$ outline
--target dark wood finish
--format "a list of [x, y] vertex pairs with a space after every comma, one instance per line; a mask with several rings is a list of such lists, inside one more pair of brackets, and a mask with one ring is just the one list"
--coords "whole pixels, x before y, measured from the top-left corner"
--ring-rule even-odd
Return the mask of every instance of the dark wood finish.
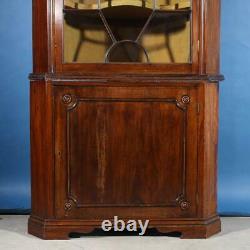
[[53, 150], [52, 121], [52, 102], [50, 86], [46, 87], [45, 82], [39, 81], [35, 83], [31, 82], [30, 91], [31, 97], [30, 102], [31, 124], [31, 130], [30, 134], [31, 138], [31, 163], [32, 167], [31, 171], [32, 181], [32, 215], [40, 216], [41, 218], [52, 217], [54, 213], [54, 208], [51, 202], [54, 198], [54, 185], [53, 154], [54, 148]]
[[[102, 220], [95, 220], [91, 221], [78, 219], [76, 220], [66, 219], [68, 220], [59, 219], [61, 220], [52, 219], [54, 220], [42, 220], [36, 217], [31, 217], [29, 221], [29, 233], [37, 236], [43, 239], [50, 240], [58, 239], [63, 240], [69, 239], [69, 232], [90, 233], [95, 229], [100, 227]], [[160, 232], [164, 233], [177, 232], [182, 232], [181, 239], [191, 239], [208, 238], [216, 233], [220, 232], [221, 225], [219, 217], [215, 216], [208, 219], [207, 220], [194, 218], [184, 219], [186, 218], [180, 219], [158, 220], [151, 220], [150, 223], [149, 228], [156, 228]]]
[[150, 220], [149, 227], [165, 233], [176, 231], [182, 232], [182, 238], [206, 238], [220, 231], [220, 220], [217, 214], [217, 149], [218, 127], [218, 81], [223, 80], [223, 76], [219, 75], [219, 0], [193, 0], [193, 57], [192, 64], [147, 65], [143, 64], [62, 64], [62, 1], [33, 0], [33, 19], [34, 69], [31, 77], [31, 136], [32, 212], [29, 222], [28, 232], [44, 239], [67, 239], [70, 232], [86, 233], [100, 227], [103, 219], [112, 219], [115, 215], [125, 220], [132, 219]]
[[201, 55], [200, 64], [200, 74], [218, 74], [220, 71], [220, 65], [219, 67], [220, 59], [219, 53], [220, 47], [220, 1], [210, 0], [203, 0], [202, 8], [202, 13], [201, 17], [202, 19], [200, 23], [200, 38], [201, 46], [200, 57]]
[[[196, 188], [185, 183], [196, 182], [196, 174], [192, 164], [189, 160], [197, 158], [196, 153], [197, 120], [196, 95], [192, 89], [188, 90], [184, 88], [144, 87], [125, 86], [107, 87], [94, 87], [55, 87], [55, 137], [60, 139], [55, 146], [60, 153], [59, 157], [55, 157], [56, 163], [55, 167], [57, 175], [56, 180], [56, 189], [59, 190], [61, 185], [69, 187], [66, 191], [62, 188], [57, 201], [57, 213], [59, 217], [65, 215], [65, 208], [60, 206], [61, 202], [72, 203], [75, 209], [68, 216], [86, 217], [88, 207], [153, 207], [166, 207], [163, 213], [168, 213], [168, 206], [170, 211], [180, 215], [180, 199], [190, 202], [190, 207], [186, 214], [194, 214], [196, 209]], [[183, 103], [182, 98], [188, 95], [188, 91], [193, 103]], [[186, 120], [193, 120], [194, 124], [191, 128]], [[105, 212], [109, 218], [114, 211], [109, 212], [107, 208]], [[68, 156], [62, 161], [62, 155]], [[189, 152], [189, 159], [184, 156]], [[192, 176], [187, 172], [194, 172]], [[169, 188], [165, 187], [168, 181]], [[118, 147], [117, 142], [122, 142]]]
[[39, 73], [52, 72], [52, 64], [50, 60], [50, 54], [52, 49], [51, 42], [51, 37], [50, 28], [51, 20], [50, 16], [51, 14], [49, 5], [47, 0], [42, 0], [38, 1], [33, 1], [33, 5], [32, 9], [33, 13], [33, 73]]

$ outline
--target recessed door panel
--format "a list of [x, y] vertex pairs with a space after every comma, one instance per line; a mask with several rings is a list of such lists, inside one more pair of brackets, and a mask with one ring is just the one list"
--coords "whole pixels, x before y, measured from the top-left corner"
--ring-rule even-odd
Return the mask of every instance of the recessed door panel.
[[[190, 178], [186, 175], [190, 174], [187, 164], [187, 141], [190, 130], [187, 123], [189, 112], [188, 105], [185, 101], [185, 96], [183, 91], [183, 100], [179, 100], [170, 94], [159, 98], [151, 97], [145, 97], [145, 91], [137, 89], [137, 97], [130, 96], [128, 91], [120, 97], [111, 93], [107, 96], [98, 94], [90, 95], [87, 90], [68, 90], [57, 91], [56, 100], [56, 138], [61, 138], [56, 144], [56, 154], [57, 158], [56, 171], [62, 171], [56, 173], [57, 179], [57, 184], [65, 186], [64, 192], [57, 197], [58, 203], [70, 217], [70, 211], [79, 211], [92, 208], [118, 207], [122, 208], [135, 207], [164, 207], [172, 209], [186, 210], [185, 206], [190, 206], [187, 196], [187, 182]], [[192, 204], [193, 210], [196, 204]]]

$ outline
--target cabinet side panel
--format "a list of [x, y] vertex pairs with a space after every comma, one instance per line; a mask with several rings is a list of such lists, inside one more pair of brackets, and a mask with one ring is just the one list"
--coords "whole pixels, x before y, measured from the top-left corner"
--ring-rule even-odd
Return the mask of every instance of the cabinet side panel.
[[218, 135], [218, 84], [214, 83], [205, 83], [201, 88], [203, 103], [201, 106], [200, 124], [199, 147], [199, 198], [200, 209], [199, 212], [202, 217], [208, 217], [217, 214], [217, 157]]
[[48, 51], [49, 53], [48, 44], [48, 10], [47, 6], [49, 1], [45, 0], [33, 0], [33, 72], [36, 73], [44, 73], [48, 71]]
[[205, 21], [204, 28], [204, 62], [204, 66], [205, 72], [201, 72], [203, 73], [208, 74], [219, 74], [220, 68], [220, 52], [219, 54], [220, 48], [220, 0], [204, 0], [204, 12], [205, 10], [204, 17]]
[[50, 101], [46, 96], [49, 95], [50, 90], [46, 86], [45, 82], [39, 82], [31, 82], [30, 93], [30, 114], [31, 136], [31, 169], [32, 203], [32, 216], [38, 216], [42, 218], [46, 217], [49, 218], [53, 213], [53, 202], [54, 198], [53, 191], [53, 184], [52, 145], [52, 129]]

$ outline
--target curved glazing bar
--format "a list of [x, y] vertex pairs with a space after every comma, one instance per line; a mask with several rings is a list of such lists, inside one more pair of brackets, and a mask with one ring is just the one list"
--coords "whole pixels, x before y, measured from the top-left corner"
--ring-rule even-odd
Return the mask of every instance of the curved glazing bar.
[[[141, 44], [139, 44], [140, 37], [141, 38], [148, 26], [150, 22], [154, 15], [154, 13], [156, 6], [156, 0], [153, 0], [152, 11], [141, 31], [138, 36], [135, 40], [129, 40], [127, 39], [118, 41], [115, 37], [102, 10], [104, 8], [101, 4], [101, 0], [97, 0], [97, 3], [99, 11], [100, 16], [107, 31], [113, 43], [107, 51], [105, 55], [105, 63], [111, 62], [110, 61], [110, 53], [112, 53], [113, 49], [114, 48], [120, 46], [124, 46], [124, 44], [131, 44], [136, 45], [133, 47], [143, 51], [146, 56], [148, 64], [150, 61], [147, 51]], [[108, 0], [108, 5], [104, 7], [107, 8], [114, 8], [114, 6], [135, 6], [141, 8], [147, 8], [148, 1], [146, 0], [141, 0], [141, 6], [136, 5], [132, 4], [140, 1], [127, 1], [129, 2], [123, 1], [123, 4], [118, 2], [115, 3], [117, 4], [113, 6], [111, 0]], [[131, 59], [133, 57], [130, 57], [130, 61]]]

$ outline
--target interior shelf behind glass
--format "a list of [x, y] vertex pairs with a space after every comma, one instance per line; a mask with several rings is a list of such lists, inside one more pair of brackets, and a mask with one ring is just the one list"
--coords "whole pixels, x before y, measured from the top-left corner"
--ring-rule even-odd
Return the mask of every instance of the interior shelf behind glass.
[[65, 0], [64, 9], [64, 62], [67, 63], [155, 63], [190, 63], [191, 29], [191, 5], [190, 0], [171, 0], [153, 1], [121, 0], [104, 1], [86, 0]]

